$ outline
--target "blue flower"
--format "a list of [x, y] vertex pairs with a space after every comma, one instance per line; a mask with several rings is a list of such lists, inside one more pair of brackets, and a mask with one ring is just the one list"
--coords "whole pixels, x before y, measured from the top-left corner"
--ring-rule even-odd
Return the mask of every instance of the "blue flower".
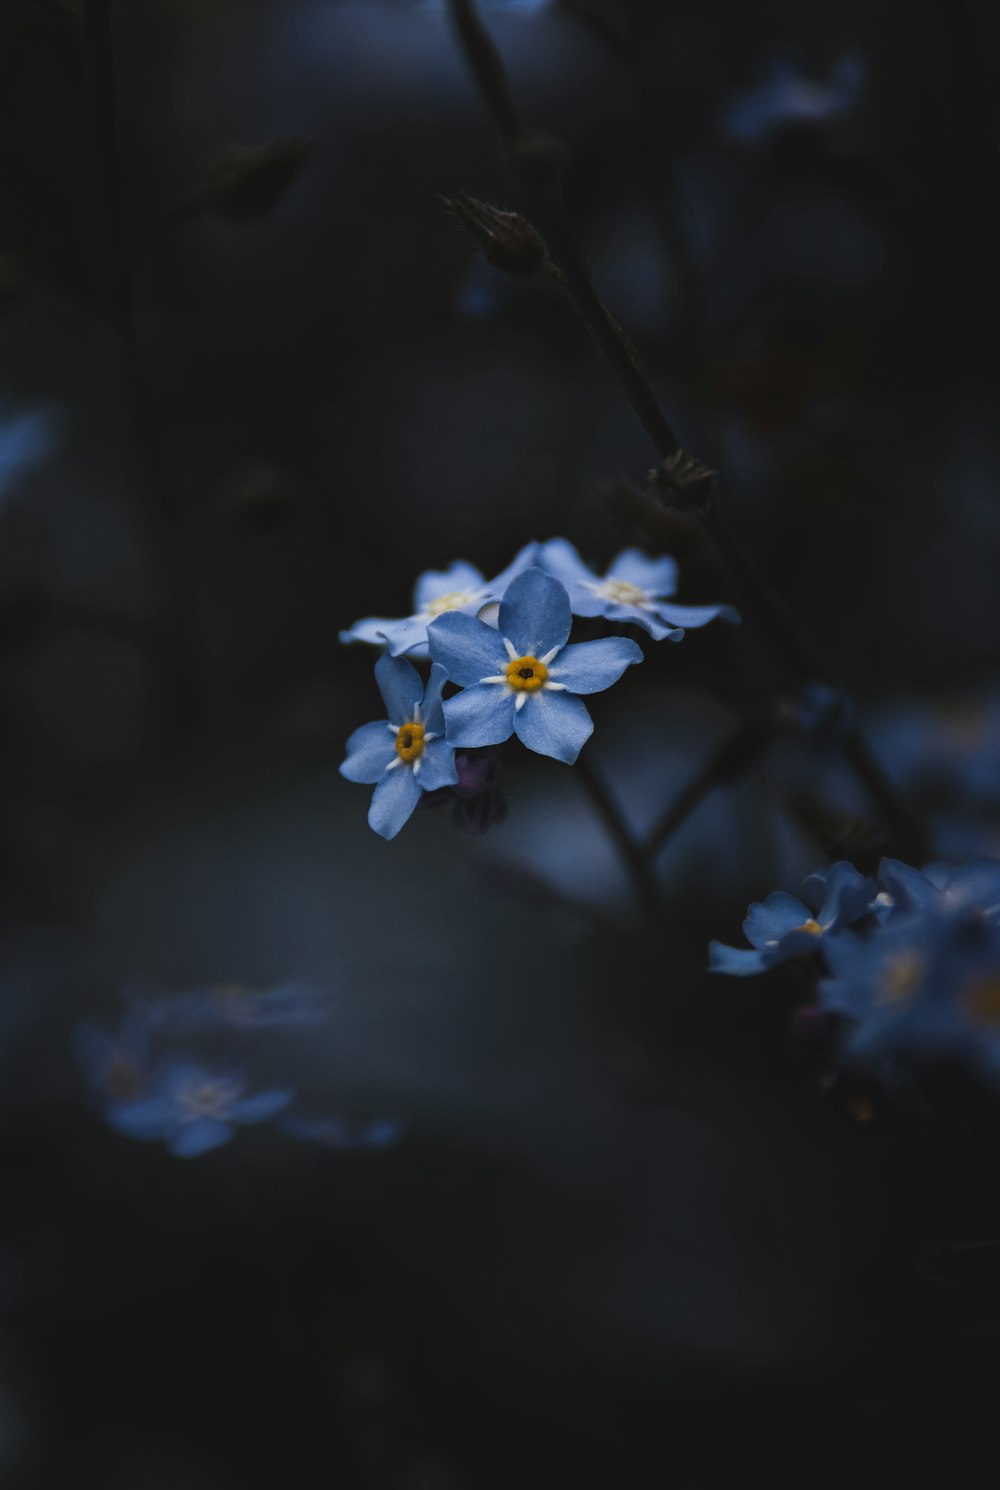
[[826, 948], [843, 928], [858, 920], [871, 910], [876, 898], [876, 886], [849, 863], [840, 860], [827, 871], [809, 876], [803, 887], [805, 902], [784, 892], [773, 893], [762, 903], [752, 903], [742, 927], [752, 948], [742, 950], [713, 941], [710, 945], [709, 971], [739, 976], [752, 976], [805, 953], [813, 952], [821, 944]]
[[689, 606], [666, 601], [677, 585], [677, 565], [671, 557], [651, 559], [636, 549], [624, 550], [614, 561], [605, 575], [600, 576], [586, 566], [574, 546], [565, 539], [557, 538], [539, 546], [537, 563], [564, 585], [569, 595], [573, 614], [583, 617], [605, 617], [611, 620], [639, 625], [657, 640], [681, 641], [685, 628], [698, 628], [717, 618], [738, 622], [739, 616], [732, 606], [724, 605]]
[[151, 1020], [172, 1030], [190, 1032], [222, 1027], [248, 1029], [279, 1028], [310, 1028], [320, 1024], [328, 1017], [318, 989], [311, 984], [295, 981], [269, 988], [253, 989], [239, 983], [222, 983], [203, 986], [178, 995], [147, 1001], [147, 1008]]
[[491, 581], [487, 581], [477, 568], [462, 561], [455, 561], [446, 571], [427, 571], [418, 578], [414, 593], [414, 613], [403, 619], [368, 618], [357, 622], [351, 628], [340, 633], [340, 642], [362, 641], [385, 646], [391, 657], [407, 654], [417, 658], [426, 658], [428, 626], [437, 616], [453, 612], [474, 616], [491, 602], [500, 601], [513, 578], [534, 563], [537, 545], [529, 542], [517, 555], [510, 565]]
[[900, 861], [883, 859], [878, 872], [880, 892], [876, 899], [881, 921], [891, 924], [939, 910], [973, 910], [988, 919], [1000, 919], [1000, 860], [977, 858], [967, 861], [950, 871], [931, 865], [924, 873]]
[[610, 687], [629, 665], [642, 661], [642, 650], [632, 641], [618, 637], [566, 646], [572, 623], [569, 597], [562, 584], [538, 568], [530, 568], [511, 583], [500, 606], [498, 631], [472, 616], [454, 613], [435, 619], [428, 632], [432, 657], [464, 691], [443, 703], [449, 744], [471, 748], [503, 743], [513, 732], [531, 750], [572, 764], [593, 730], [592, 718], [578, 695], [595, 693]]
[[874, 1068], [886, 1078], [899, 1077], [910, 1068], [957, 1062], [976, 1069], [994, 1079], [1000, 1078], [1000, 926], [967, 905], [940, 898], [923, 913], [880, 927], [867, 939], [848, 933], [831, 943], [827, 955], [831, 975], [819, 985], [820, 1008], [848, 1022], [843, 1051], [846, 1061]]
[[109, 1101], [105, 1112], [110, 1125], [125, 1136], [146, 1141], [163, 1141], [174, 1157], [193, 1158], [229, 1142], [237, 1126], [264, 1122], [281, 1112], [292, 1100], [292, 1091], [272, 1088], [246, 1096], [247, 1078], [239, 1070], [215, 1070], [189, 1060], [175, 1059], [163, 1062], [137, 1096]]
[[[416, 670], [402, 658], [383, 655], [376, 664], [375, 674], [389, 718], [359, 727], [347, 741], [347, 756], [339, 771], [349, 781], [376, 786], [367, 818], [372, 829], [386, 839], [393, 838], [408, 821], [424, 791], [430, 792], [457, 782], [453, 745], [444, 739], [445, 723], [440, 695], [447, 671], [434, 664], [426, 690]], [[472, 626], [483, 625], [470, 616], [463, 616]]]
[[148, 1011], [138, 1003], [130, 1008], [119, 1030], [113, 1031], [97, 1020], [85, 1019], [76, 1030], [73, 1043], [76, 1060], [93, 1095], [101, 1100], [133, 1097], [143, 1089], [148, 1079], [151, 1043], [151, 1027]]
[[766, 82], [737, 96], [728, 106], [723, 119], [724, 132], [732, 139], [755, 145], [763, 144], [774, 134], [789, 127], [814, 128], [826, 126], [848, 115], [856, 107], [864, 78], [864, 64], [856, 54], [849, 53], [842, 56], [832, 68], [826, 82], [805, 77], [798, 65], [788, 59], [774, 59], [770, 65]]

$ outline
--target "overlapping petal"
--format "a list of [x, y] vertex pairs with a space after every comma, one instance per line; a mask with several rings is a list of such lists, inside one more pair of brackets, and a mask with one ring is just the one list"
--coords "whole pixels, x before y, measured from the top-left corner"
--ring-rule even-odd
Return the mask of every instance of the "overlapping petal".
[[483, 677], [502, 673], [508, 661], [499, 632], [474, 617], [454, 612], [449, 612], [434, 620], [427, 632], [431, 655], [445, 670], [449, 679], [460, 686], [469, 687], [478, 684]]
[[417, 806], [422, 790], [412, 768], [402, 766], [385, 772], [375, 787], [368, 815], [369, 826], [383, 838], [388, 839], [395, 837], [408, 820]]
[[414, 718], [414, 708], [422, 699], [424, 688], [423, 681], [411, 664], [400, 657], [383, 655], [375, 665], [375, 677], [386, 707], [388, 720], [395, 726]]
[[168, 1139], [167, 1146], [172, 1156], [180, 1158], [194, 1158], [223, 1145], [234, 1136], [234, 1130], [228, 1123], [217, 1118], [203, 1118], [184, 1125]]
[[561, 583], [536, 566], [526, 570], [511, 582], [501, 603], [499, 615], [499, 628], [501, 636], [510, 640], [518, 655], [531, 655], [540, 658], [565, 646], [571, 630], [572, 615], [568, 593]]
[[653, 597], [673, 595], [677, 582], [677, 563], [672, 557], [666, 556], [651, 558], [639, 549], [632, 548], [622, 551], [612, 563], [605, 578], [634, 585]]
[[800, 927], [814, 914], [801, 900], [785, 892], [779, 891], [768, 895], [764, 902], [755, 902], [750, 904], [743, 926], [744, 933], [753, 947], [762, 949], [770, 942], [777, 942], [788, 933]]
[[717, 618], [733, 624], [740, 623], [740, 614], [733, 606], [726, 604], [696, 605], [685, 605], [670, 601], [657, 603], [654, 614], [667, 626], [695, 629], [705, 626]]
[[515, 696], [505, 685], [476, 684], [444, 702], [444, 709], [448, 743], [452, 746], [472, 748], [498, 744], [507, 740], [514, 731], [515, 709]]
[[[433, 791], [457, 784], [458, 778], [454, 747], [441, 738], [426, 744], [424, 753], [419, 762], [419, 770], [413, 773], [423, 791]], [[445, 723], [442, 716], [442, 730]]]
[[429, 570], [423, 573], [417, 580], [414, 592], [414, 608], [416, 613], [425, 613], [431, 604], [445, 596], [461, 592], [479, 594], [486, 591], [487, 587], [483, 574], [474, 566], [464, 561], [459, 560], [454, 562], [444, 571]]
[[611, 637], [595, 641], [566, 645], [549, 667], [549, 680], [562, 684], [571, 693], [585, 695], [603, 691], [617, 681], [628, 667], [644, 660], [642, 650], [635, 642], [623, 637]]
[[528, 697], [527, 703], [514, 717], [514, 733], [531, 750], [571, 764], [575, 761], [582, 747], [593, 731], [593, 722], [585, 704], [575, 694], [541, 691]]
[[339, 769], [342, 776], [349, 781], [360, 784], [373, 785], [382, 777], [387, 767], [396, 756], [394, 737], [388, 727], [388, 721], [383, 720], [366, 724], [353, 731], [347, 742], [347, 755]]

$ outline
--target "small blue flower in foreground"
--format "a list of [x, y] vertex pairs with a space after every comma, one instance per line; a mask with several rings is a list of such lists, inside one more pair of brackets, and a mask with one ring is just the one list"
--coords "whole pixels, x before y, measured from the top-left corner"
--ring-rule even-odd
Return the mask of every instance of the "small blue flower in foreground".
[[[414, 668], [402, 658], [383, 655], [375, 666], [375, 674], [389, 718], [356, 729], [347, 742], [347, 756], [339, 771], [349, 781], [376, 786], [367, 818], [372, 829], [386, 839], [393, 838], [408, 821], [423, 793], [454, 785], [458, 778], [452, 745], [444, 740], [445, 723], [440, 693], [447, 674], [444, 668], [434, 664], [426, 689]], [[461, 618], [476, 626], [483, 624], [468, 616]]]
[[351, 628], [340, 633], [340, 642], [362, 641], [385, 646], [392, 657], [407, 653], [418, 658], [427, 658], [427, 634], [430, 623], [440, 615], [453, 612], [475, 615], [491, 601], [499, 601], [513, 578], [535, 562], [536, 543], [528, 543], [518, 554], [509, 566], [491, 581], [487, 581], [477, 568], [462, 561], [455, 561], [446, 571], [427, 571], [418, 578], [414, 593], [414, 613], [402, 619], [369, 618], [357, 622]]
[[742, 929], [752, 945], [750, 949], [739, 949], [716, 942], [710, 944], [709, 971], [739, 976], [752, 976], [825, 944], [845, 927], [860, 919], [873, 908], [878, 888], [849, 863], [840, 860], [827, 871], [811, 875], [802, 887], [807, 903], [784, 892], [773, 893], [762, 903], [752, 903]]
[[719, 604], [696, 606], [676, 604], [667, 600], [677, 587], [677, 565], [671, 557], [651, 559], [636, 549], [624, 550], [614, 561], [604, 576], [599, 576], [586, 565], [573, 545], [566, 540], [558, 538], [539, 546], [537, 562], [542, 568], [560, 581], [567, 589], [573, 614], [582, 617], [605, 617], [611, 620], [639, 625], [656, 640], [681, 641], [685, 628], [699, 628], [718, 618], [738, 623], [740, 617], [733, 607]]
[[214, 1070], [189, 1060], [176, 1059], [164, 1062], [135, 1097], [110, 1101], [105, 1112], [110, 1125], [127, 1137], [148, 1141], [163, 1141], [175, 1157], [192, 1158], [225, 1144], [233, 1137], [237, 1126], [264, 1122], [280, 1113], [291, 1101], [293, 1093], [285, 1089], [270, 1089], [246, 1096], [247, 1078], [239, 1070]]
[[513, 732], [531, 750], [571, 764], [594, 729], [590, 714], [578, 695], [600, 692], [615, 683], [629, 665], [642, 661], [642, 651], [633, 641], [618, 637], [566, 646], [572, 623], [569, 597], [562, 584], [538, 568], [528, 569], [511, 583], [500, 606], [498, 631], [469, 615], [454, 613], [435, 619], [428, 632], [432, 657], [464, 691], [443, 703], [449, 744], [471, 748], [503, 743]]

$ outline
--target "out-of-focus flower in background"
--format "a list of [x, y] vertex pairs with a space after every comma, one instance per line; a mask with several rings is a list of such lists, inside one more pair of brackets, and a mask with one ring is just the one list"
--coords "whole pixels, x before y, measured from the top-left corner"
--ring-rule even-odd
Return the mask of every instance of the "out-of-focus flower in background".
[[849, 863], [842, 861], [806, 879], [801, 900], [781, 890], [768, 895], [764, 902], [753, 902], [742, 927], [752, 948], [741, 949], [714, 942], [710, 945], [710, 971], [745, 977], [763, 972], [781, 963], [816, 950], [821, 940], [825, 944], [839, 932], [868, 913], [876, 900], [877, 887]]
[[858, 104], [865, 77], [865, 67], [862, 58], [856, 52], [845, 52], [831, 67], [825, 79], [809, 78], [796, 62], [788, 58], [773, 58], [769, 64], [764, 82], [735, 96], [726, 106], [721, 117], [722, 132], [733, 142], [760, 147], [784, 129], [815, 129], [825, 127], [851, 114]]
[[238, 1126], [262, 1123], [276, 1116], [290, 1104], [293, 1094], [289, 1089], [275, 1088], [249, 1093], [248, 1073], [238, 1068], [213, 1068], [192, 1060], [175, 1058], [162, 1061], [134, 1095], [110, 1098], [105, 1110], [108, 1123], [122, 1135], [143, 1141], [162, 1141], [176, 1158], [197, 1157], [232, 1140]]
[[52, 455], [57, 447], [64, 429], [64, 418], [58, 410], [48, 404], [20, 405], [11, 403], [0, 393], [0, 509], [16, 489], [19, 482]]

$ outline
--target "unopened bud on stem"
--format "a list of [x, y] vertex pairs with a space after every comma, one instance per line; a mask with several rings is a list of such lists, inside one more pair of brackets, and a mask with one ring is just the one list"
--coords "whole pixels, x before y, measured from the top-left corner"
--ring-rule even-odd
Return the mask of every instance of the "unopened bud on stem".
[[542, 269], [547, 264], [547, 252], [544, 240], [528, 220], [518, 213], [501, 209], [463, 194], [451, 198], [443, 198], [446, 204], [478, 241], [488, 261], [498, 269], [516, 275], [530, 275]]

